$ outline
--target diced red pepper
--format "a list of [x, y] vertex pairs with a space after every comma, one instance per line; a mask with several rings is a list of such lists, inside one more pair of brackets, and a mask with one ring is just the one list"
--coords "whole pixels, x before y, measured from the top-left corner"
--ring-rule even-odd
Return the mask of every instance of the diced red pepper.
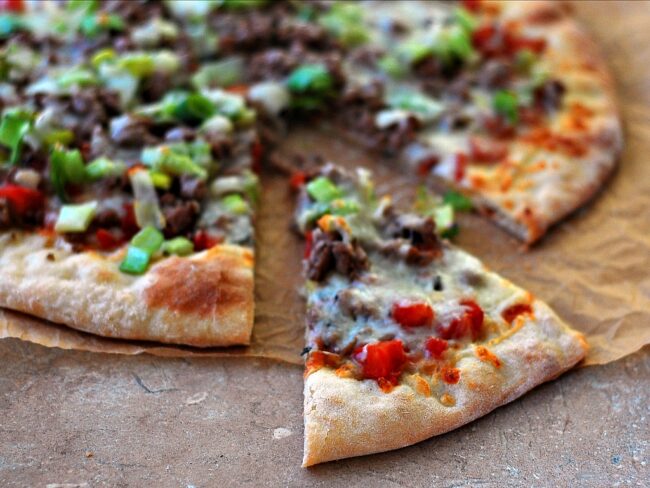
[[25, 12], [25, 4], [24, 0], [0, 0], [0, 11], [7, 12], [17, 13], [21, 13]]
[[383, 341], [366, 345], [356, 350], [353, 355], [354, 359], [362, 365], [364, 378], [387, 381], [391, 384], [395, 385], [408, 359], [405, 353], [402, 342], [398, 339], [387, 341]]
[[261, 173], [264, 150], [262, 143], [257, 140], [252, 143], [251, 147], [252, 167], [253, 172], [257, 174]]
[[502, 312], [502, 316], [507, 323], [512, 324], [516, 318], [520, 315], [525, 314], [532, 314], [532, 308], [529, 304], [521, 303], [511, 306]]
[[420, 176], [428, 176], [433, 168], [439, 161], [439, 157], [436, 155], [432, 155], [425, 158], [418, 163], [417, 170], [417, 174]]
[[480, 11], [481, 5], [481, 0], [462, 0], [461, 4], [463, 8], [467, 10], [472, 12], [476, 12]]
[[200, 230], [196, 232], [193, 239], [196, 251], [200, 251], [209, 249], [221, 243], [223, 239], [209, 234], [206, 230]]
[[499, 162], [506, 158], [508, 151], [507, 145], [502, 142], [492, 139], [488, 139], [475, 137], [471, 137], [469, 141], [470, 147], [470, 156], [471, 160], [481, 163], [494, 163]]
[[290, 178], [289, 184], [291, 189], [297, 191], [305, 184], [307, 177], [304, 171], [295, 171]]
[[398, 302], [393, 305], [391, 313], [394, 320], [399, 324], [404, 327], [410, 328], [415, 327], [427, 327], [432, 325], [435, 314], [433, 310], [429, 304], [420, 302], [419, 303], [405, 302]]
[[542, 53], [546, 47], [546, 41], [541, 38], [532, 38], [522, 37], [512, 30], [511, 26], [498, 27], [493, 24], [485, 24], [474, 31], [472, 35], [472, 41], [473, 45], [482, 55], [487, 57], [498, 56], [514, 56], [518, 52], [524, 50], [529, 50], [537, 54]]
[[116, 238], [112, 233], [105, 229], [98, 229], [95, 235], [98, 245], [101, 250], [108, 251], [112, 250], [118, 247], [121, 243], [120, 239]]
[[37, 211], [43, 207], [45, 202], [45, 197], [40, 191], [15, 185], [5, 185], [0, 187], [0, 197], [9, 201], [14, 211], [18, 214], [23, 215], [31, 211], [32, 212]]
[[439, 327], [438, 332], [441, 337], [446, 340], [453, 339], [462, 339], [470, 336], [473, 341], [479, 339], [482, 333], [484, 318], [484, 311], [472, 300], [464, 300], [460, 302], [464, 309], [460, 317], [454, 319], [445, 327]]
[[228, 87], [225, 88], [225, 91], [235, 94], [240, 95], [245, 97], [248, 93], [250, 89], [248, 85], [240, 84], [236, 85], [232, 85]]
[[305, 240], [304, 259], [308, 259], [311, 254], [312, 249], [313, 245], [313, 232], [311, 231], [307, 231], [305, 235]]
[[431, 337], [426, 340], [425, 345], [425, 349], [429, 356], [436, 359], [440, 359], [444, 353], [448, 348], [448, 343], [446, 340], [435, 337]]
[[135, 235], [139, 230], [136, 219], [134, 209], [132, 203], [125, 203], [123, 206], [125, 213], [121, 223], [121, 228], [126, 238], [129, 239]]
[[455, 156], [454, 181], [460, 182], [464, 179], [466, 170], [467, 162], [467, 155], [463, 153], [457, 153]]

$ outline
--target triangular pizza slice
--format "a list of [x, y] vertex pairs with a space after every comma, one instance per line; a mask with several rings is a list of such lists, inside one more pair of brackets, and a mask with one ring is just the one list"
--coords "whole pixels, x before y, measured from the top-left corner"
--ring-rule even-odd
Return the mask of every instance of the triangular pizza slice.
[[396, 211], [388, 197], [377, 199], [367, 172], [361, 170], [354, 176], [330, 164], [309, 178], [301, 190], [296, 223], [306, 236], [307, 355], [305, 377], [305, 442], [304, 465], [399, 448], [457, 428], [514, 399], [542, 382], [555, 378], [583, 358], [588, 348], [582, 335], [568, 327], [543, 301], [487, 269], [480, 261], [437, 236], [434, 218]]

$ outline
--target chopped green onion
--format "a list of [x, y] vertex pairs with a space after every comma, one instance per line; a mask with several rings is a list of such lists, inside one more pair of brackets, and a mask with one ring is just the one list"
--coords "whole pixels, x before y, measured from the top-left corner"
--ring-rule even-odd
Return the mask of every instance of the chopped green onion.
[[466, 32], [471, 33], [476, 29], [479, 23], [478, 19], [473, 15], [465, 8], [459, 7], [454, 10], [454, 19]]
[[452, 206], [447, 204], [433, 208], [433, 217], [436, 224], [436, 228], [438, 233], [442, 234], [447, 231], [454, 226], [454, 210]]
[[30, 115], [21, 111], [9, 112], [4, 114], [0, 123], [0, 144], [7, 147], [11, 150], [10, 161], [11, 164], [16, 164], [20, 156], [23, 139], [30, 129], [32, 124]]
[[198, 93], [176, 92], [172, 92], [165, 96], [162, 102], [162, 113], [168, 115], [175, 119], [190, 124], [195, 125], [200, 123], [214, 115], [216, 110], [215, 104], [208, 98]]
[[163, 234], [155, 228], [151, 226], [147, 226], [139, 231], [131, 240], [131, 246], [138, 248], [152, 255], [159, 250], [164, 240]]
[[462, 62], [466, 61], [474, 55], [474, 50], [471, 39], [471, 33], [460, 26], [453, 26], [442, 31], [433, 45], [433, 51], [436, 56], [441, 59], [444, 64], [448, 65], [458, 61]]
[[329, 210], [331, 214], [338, 215], [348, 215], [356, 213], [359, 211], [359, 206], [358, 202], [352, 199], [336, 199], [329, 203]]
[[166, 224], [165, 218], [161, 211], [156, 191], [149, 172], [142, 169], [138, 169], [129, 172], [129, 178], [135, 199], [133, 206], [136, 222], [141, 229], [150, 226], [160, 229], [164, 228]]
[[91, 59], [91, 63], [93, 67], [98, 68], [101, 64], [115, 59], [116, 55], [115, 51], [110, 48], [105, 48], [98, 51], [93, 55]]
[[171, 255], [186, 256], [194, 252], [194, 243], [187, 238], [180, 236], [164, 242], [161, 248], [162, 252], [167, 255]]
[[390, 55], [385, 55], [377, 61], [378, 67], [385, 73], [392, 77], [396, 78], [400, 78], [406, 75], [407, 71], [406, 67], [397, 57]]
[[114, 161], [104, 157], [100, 157], [89, 163], [85, 168], [86, 175], [87, 179], [94, 181], [108, 177], [121, 176], [126, 169], [126, 164], [120, 161]]
[[226, 8], [235, 9], [257, 8], [265, 4], [269, 0], [223, 0], [221, 5]]
[[82, 233], [87, 230], [96, 213], [98, 204], [96, 200], [81, 204], [71, 204], [62, 206], [57, 220], [55, 226], [55, 231], [59, 233]]
[[204, 64], [192, 77], [192, 84], [198, 89], [222, 87], [227, 87], [240, 82], [243, 76], [244, 64], [242, 58], [236, 57], [232, 57], [220, 61]]
[[229, 212], [236, 214], [246, 214], [249, 210], [249, 206], [242, 196], [238, 194], [232, 194], [225, 197], [222, 201], [224, 208]]
[[446, 192], [443, 198], [443, 203], [450, 205], [454, 210], [461, 211], [467, 211], [471, 210], [473, 206], [471, 200], [463, 194], [451, 190]]
[[115, 14], [101, 13], [96, 14], [90, 14], [83, 18], [80, 24], [80, 31], [86, 36], [93, 37], [104, 31], [121, 31], [125, 29], [125, 24], [122, 18]]
[[152, 74], [155, 70], [155, 65], [153, 56], [149, 53], [130, 52], [122, 55], [116, 58], [116, 66], [121, 69], [127, 71], [134, 76], [138, 78], [144, 77]]
[[81, 68], [69, 70], [59, 75], [56, 81], [60, 87], [65, 88], [72, 86], [83, 86], [94, 85], [98, 83], [98, 81], [94, 73], [88, 70]]
[[164, 241], [164, 237], [161, 232], [151, 226], [147, 226], [135, 235], [132, 239], [125, 258], [120, 265], [120, 271], [131, 274], [141, 274], [145, 272], [153, 255], [160, 249]]
[[320, 107], [324, 98], [330, 94], [334, 86], [334, 81], [326, 66], [319, 64], [306, 64], [295, 69], [289, 76], [287, 80], [287, 87], [294, 95], [292, 103], [296, 108], [313, 109]]
[[54, 129], [49, 131], [43, 135], [43, 141], [48, 145], [53, 145], [60, 144], [65, 146], [71, 143], [74, 139], [74, 134], [72, 131], [65, 129]]
[[119, 268], [122, 272], [135, 275], [143, 274], [147, 270], [151, 257], [149, 253], [136, 247], [129, 246], [127, 253], [125, 258], [120, 265]]
[[410, 65], [414, 65], [433, 54], [434, 50], [430, 44], [415, 40], [408, 40], [408, 41], [401, 43], [398, 48], [399, 53]]
[[500, 90], [495, 93], [493, 99], [493, 107], [496, 112], [507, 120], [511, 124], [516, 124], [519, 118], [518, 109], [518, 99], [516, 93], [504, 90]]
[[169, 146], [164, 145], [155, 147], [145, 147], [142, 152], [141, 159], [144, 164], [158, 171], [173, 175], [180, 175], [187, 174], [196, 176], [202, 179], [207, 179], [207, 170], [195, 163], [189, 155], [179, 153], [175, 151]]
[[86, 175], [84, 162], [80, 150], [74, 149], [68, 151], [54, 150], [60, 153], [64, 159], [64, 166], [63, 164], [65, 178], [66, 182], [77, 184], [84, 182]]
[[328, 203], [333, 200], [342, 196], [342, 192], [340, 188], [335, 185], [331, 180], [323, 176], [321, 176], [309, 182], [306, 187], [308, 194], [316, 201], [320, 203]]
[[400, 90], [389, 94], [387, 97], [387, 104], [392, 107], [405, 110], [419, 116], [427, 122], [436, 118], [442, 113], [444, 108], [441, 103], [434, 99], [417, 91]]
[[172, 182], [172, 178], [168, 175], [164, 173], [153, 171], [151, 171], [150, 174], [151, 179], [154, 186], [155, 187], [160, 189], [167, 190], [171, 187]]
[[82, 10], [87, 12], [91, 12], [96, 10], [98, 6], [98, 0], [68, 0], [67, 5], [68, 10]]
[[4, 38], [8, 37], [17, 31], [24, 28], [24, 22], [19, 16], [11, 14], [2, 14], [0, 17], [0, 38]]
[[333, 35], [345, 46], [349, 47], [359, 45], [369, 40], [369, 33], [363, 22], [363, 9], [358, 5], [351, 3], [336, 3], [331, 6], [329, 11], [320, 17], [318, 21], [323, 27]]

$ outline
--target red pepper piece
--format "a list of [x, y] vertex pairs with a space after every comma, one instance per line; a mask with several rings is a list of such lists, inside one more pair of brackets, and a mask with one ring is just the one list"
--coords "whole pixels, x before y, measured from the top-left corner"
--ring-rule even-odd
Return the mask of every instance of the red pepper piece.
[[23, 215], [31, 211], [37, 211], [43, 207], [45, 202], [44, 196], [40, 191], [15, 185], [5, 185], [0, 187], [0, 197], [9, 201], [14, 211], [19, 214]]
[[466, 171], [467, 161], [467, 155], [463, 153], [457, 153], [455, 156], [455, 160], [454, 179], [456, 182], [460, 182], [464, 179]]
[[312, 249], [313, 245], [313, 232], [311, 231], [307, 231], [305, 235], [305, 242], [304, 259], [308, 259], [311, 254]]
[[112, 250], [116, 248], [120, 245], [121, 241], [117, 238], [110, 232], [104, 229], [97, 229], [95, 236], [97, 240], [99, 248], [103, 250], [108, 251]]
[[362, 365], [364, 378], [386, 381], [394, 385], [397, 381], [408, 359], [405, 353], [401, 340], [397, 339], [387, 341], [383, 341], [372, 344], [368, 344], [356, 350], [353, 355], [354, 359]]
[[456, 368], [446, 367], [441, 370], [441, 378], [445, 383], [450, 384], [455, 384], [459, 382], [460, 378], [460, 371]]
[[305, 183], [307, 178], [305, 172], [301, 171], [295, 171], [290, 178], [290, 188], [295, 191], [299, 190]]
[[196, 251], [200, 251], [209, 249], [221, 243], [222, 239], [218, 237], [211, 235], [205, 230], [200, 230], [196, 232], [193, 239]]
[[476, 12], [480, 11], [481, 7], [481, 0], [462, 0], [461, 4], [463, 8], [471, 12]]
[[135, 235], [139, 230], [136, 219], [134, 209], [132, 203], [125, 203], [123, 206], [125, 214], [122, 220], [121, 227], [126, 239], [129, 239]]
[[17, 13], [21, 13], [25, 12], [25, 4], [24, 0], [2, 0], [0, 3], [0, 11], [7, 12]]
[[439, 334], [442, 338], [447, 340], [452, 339], [461, 339], [469, 336], [473, 340], [478, 340], [482, 334], [484, 318], [484, 311], [472, 300], [464, 300], [460, 302], [464, 309], [463, 313], [460, 317], [453, 319], [447, 327], [442, 327], [438, 329]]
[[494, 163], [499, 162], [505, 159], [508, 153], [508, 146], [502, 142], [492, 139], [488, 139], [473, 137], [471, 137], [469, 141], [470, 147], [470, 157], [473, 161], [481, 163]]
[[391, 313], [394, 320], [403, 327], [416, 327], [431, 326], [435, 315], [431, 306], [426, 303], [397, 302], [393, 305]]
[[502, 316], [507, 323], [512, 324], [516, 318], [520, 315], [525, 314], [532, 314], [532, 307], [528, 304], [516, 304], [509, 307], [502, 312]]
[[426, 340], [425, 345], [425, 349], [430, 357], [437, 359], [440, 359], [444, 353], [448, 348], [448, 343], [446, 340], [435, 337], [431, 337]]

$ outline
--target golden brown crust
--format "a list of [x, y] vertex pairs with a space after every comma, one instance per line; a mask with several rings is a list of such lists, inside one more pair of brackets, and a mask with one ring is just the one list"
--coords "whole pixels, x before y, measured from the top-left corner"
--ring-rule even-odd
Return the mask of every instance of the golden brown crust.
[[47, 239], [39, 235], [14, 232], [0, 234], [0, 306], [26, 313], [88, 332], [108, 337], [192, 345], [201, 347], [249, 344], [253, 322], [253, 252], [245, 248], [223, 245], [187, 258], [173, 257], [156, 262], [143, 276], [130, 276], [118, 271], [118, 267], [123, 251], [107, 256], [92, 252], [74, 253], [60, 242], [51, 246]]
[[542, 302], [534, 301], [534, 318], [528, 317], [517, 332], [496, 343], [488, 343], [489, 353], [485, 357], [497, 356], [501, 366], [495, 366], [494, 360], [487, 360], [471, 348], [464, 352], [456, 365], [460, 372], [460, 382], [454, 385], [438, 383], [429, 396], [426, 389], [412, 387], [407, 379], [389, 393], [384, 393], [373, 380], [360, 381], [337, 376], [331, 369], [323, 368], [306, 377], [304, 393], [305, 441], [303, 467], [328, 461], [400, 448], [449, 431], [463, 425], [520, 396], [537, 385], [556, 377], [573, 366], [585, 356], [587, 347], [582, 335], [570, 329]]

